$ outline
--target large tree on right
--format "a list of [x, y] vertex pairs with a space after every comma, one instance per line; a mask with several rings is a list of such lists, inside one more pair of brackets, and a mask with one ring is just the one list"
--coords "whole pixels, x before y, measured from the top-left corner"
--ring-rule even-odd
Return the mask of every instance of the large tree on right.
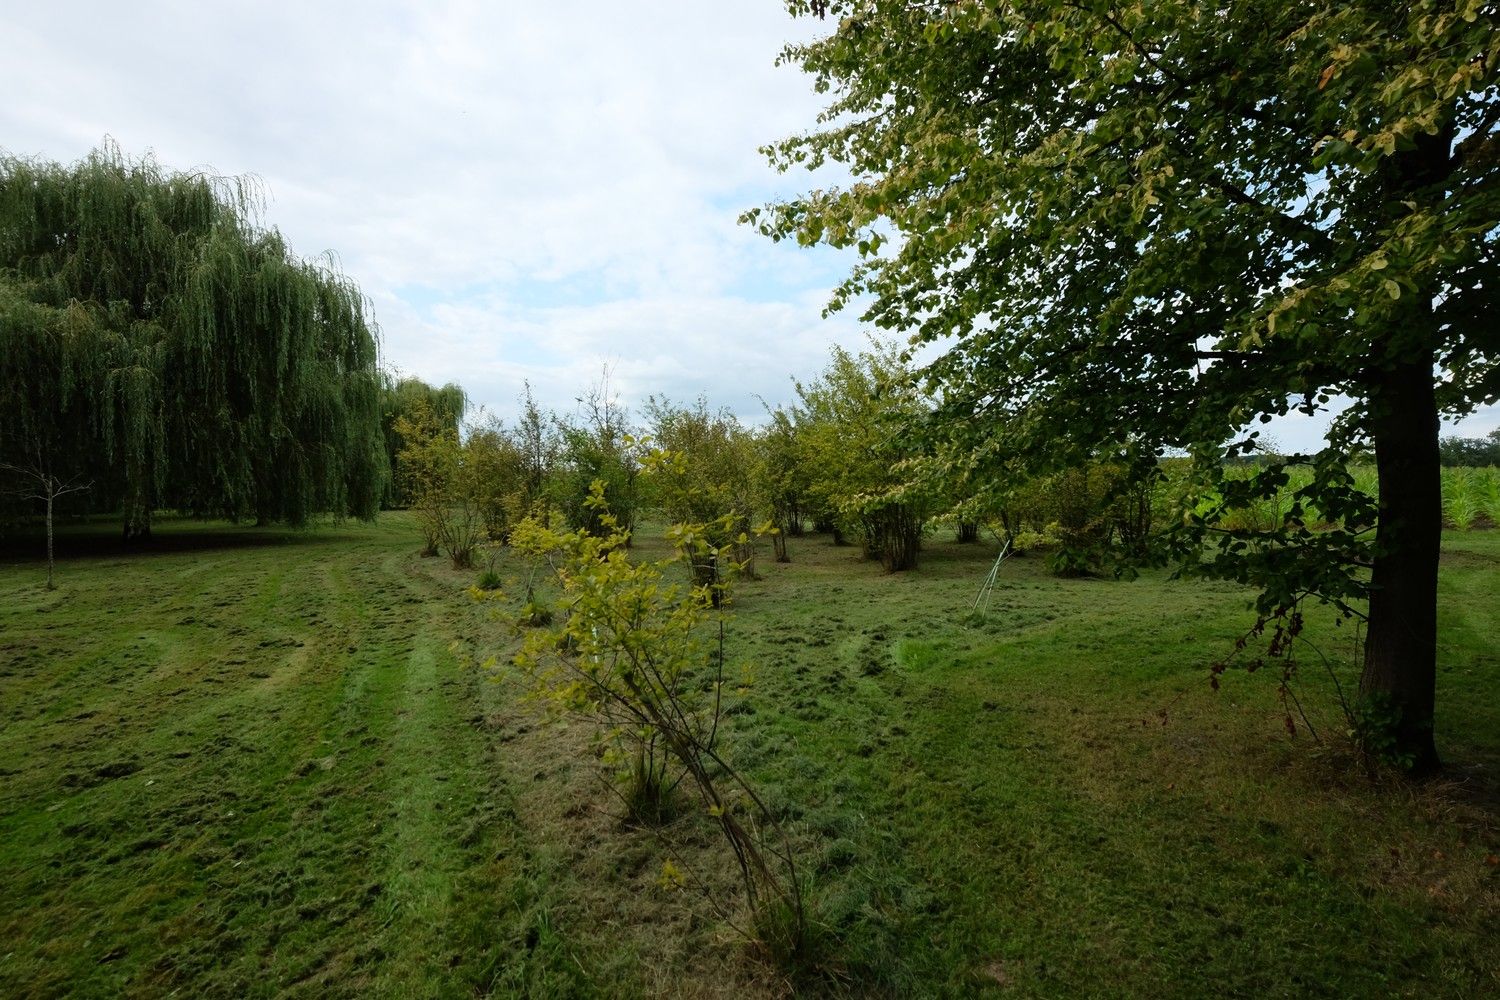
[[[1258, 584], [1268, 615], [1320, 597], [1368, 618], [1361, 695], [1385, 719], [1396, 753], [1418, 774], [1439, 766], [1433, 736], [1439, 514], [1439, 416], [1463, 414], [1500, 393], [1496, 237], [1500, 229], [1500, 17], [1493, 2], [1326, 0], [996, 2], [887, 0], [788, 0], [793, 15], [825, 17], [837, 30], [783, 54], [812, 74], [830, 102], [816, 129], [768, 148], [779, 168], [842, 162], [853, 180], [748, 214], [768, 236], [860, 248], [861, 263], [834, 295], [833, 309], [863, 296], [869, 321], [944, 348], [927, 370], [951, 432], [977, 460], [1044, 469], [1112, 449], [1148, 476], [1168, 448], [1191, 453], [1199, 495], [1236, 501], [1285, 483], [1284, 463], [1273, 459], [1243, 485], [1221, 481], [1224, 453], [1254, 450], [1254, 427], [1276, 415], [1342, 408], [1321, 451], [1292, 457], [1316, 473], [1278, 525], [1254, 538], [1219, 527], [1213, 503], [1199, 501], [1172, 537], [1196, 567]], [[1380, 476], [1378, 512], [1352, 490], [1346, 466], [1353, 452], [1372, 447]]]

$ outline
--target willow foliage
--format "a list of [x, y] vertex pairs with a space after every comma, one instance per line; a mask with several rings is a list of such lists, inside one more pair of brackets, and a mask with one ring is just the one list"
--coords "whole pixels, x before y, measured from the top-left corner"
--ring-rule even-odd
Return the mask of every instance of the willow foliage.
[[104, 487], [99, 494], [122, 505], [129, 535], [148, 532], [151, 509], [168, 506], [199, 515], [302, 522], [316, 512], [373, 516], [388, 473], [380, 422], [377, 344], [358, 288], [328, 260], [309, 262], [293, 256], [278, 231], [260, 226], [256, 187], [246, 179], [166, 170], [151, 157], [132, 162], [108, 144], [71, 167], [12, 157], [0, 157], [0, 413], [0, 455], [8, 461], [84, 470]]

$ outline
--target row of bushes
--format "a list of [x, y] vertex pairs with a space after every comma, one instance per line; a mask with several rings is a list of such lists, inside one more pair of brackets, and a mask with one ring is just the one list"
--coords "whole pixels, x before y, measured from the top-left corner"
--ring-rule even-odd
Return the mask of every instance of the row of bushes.
[[[426, 530], [428, 551], [446, 550], [458, 566], [471, 565], [476, 547], [486, 539], [504, 544], [514, 526], [530, 515], [557, 518], [569, 529], [601, 534], [604, 510], [628, 533], [643, 513], [654, 512], [667, 522], [722, 525], [709, 540], [716, 548], [736, 543], [736, 560], [754, 574], [754, 536], [770, 536], [778, 560], [789, 559], [786, 539], [801, 534], [806, 521], [895, 571], [915, 568], [925, 530], [950, 524], [962, 541], [974, 541], [984, 524], [1018, 550], [1047, 549], [1060, 574], [1092, 573], [1114, 552], [1143, 556], [1154, 531], [1195, 519], [1239, 535], [1374, 524], [1377, 484], [1374, 466], [1286, 465], [1266, 454], [1207, 468], [1183, 457], [1131, 467], [1123, 457], [1093, 459], [1041, 477], [977, 466], [969, 449], [925, 433], [934, 402], [921, 394], [906, 356], [892, 345], [876, 342], [856, 354], [836, 347], [824, 372], [797, 385], [797, 404], [770, 410], [762, 426], [747, 426], [726, 410], [713, 410], [702, 398], [687, 406], [652, 397], [637, 424], [610, 396], [607, 381], [586, 392], [579, 415], [568, 419], [542, 411], [527, 392], [519, 421], [509, 428], [492, 419], [462, 426], [453, 414], [410, 392], [408, 409], [391, 419], [389, 438], [399, 443], [397, 487]], [[1460, 529], [1500, 524], [1500, 468], [1443, 468], [1444, 525]], [[589, 501], [595, 483], [601, 484], [604, 507]]]

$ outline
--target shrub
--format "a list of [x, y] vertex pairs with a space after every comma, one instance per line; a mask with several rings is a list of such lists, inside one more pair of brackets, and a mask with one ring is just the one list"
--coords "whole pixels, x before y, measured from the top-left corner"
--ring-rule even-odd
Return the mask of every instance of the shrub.
[[[635, 562], [626, 553], [627, 534], [607, 507], [604, 482], [592, 483], [588, 503], [604, 533], [553, 530], [528, 519], [514, 530], [511, 541], [517, 551], [547, 561], [555, 569], [557, 626], [529, 634], [512, 661], [531, 681], [535, 691], [571, 713], [593, 719], [605, 745], [604, 760], [623, 771], [621, 795], [633, 820], [658, 823], [679, 805], [666, 790], [685, 779], [726, 840], [737, 865], [745, 898], [758, 928], [764, 922], [779, 938], [761, 941], [766, 948], [785, 950], [778, 940], [801, 941], [807, 932], [801, 885], [791, 840], [752, 786], [725, 758], [717, 744], [722, 716], [724, 618], [718, 598], [724, 584], [686, 588], [665, 583], [670, 562], [710, 555], [727, 564], [732, 546], [714, 549], [709, 542], [724, 526], [678, 525], [668, 532], [678, 556], [666, 563]], [[783, 934], [782, 924], [789, 919], [795, 931]]]

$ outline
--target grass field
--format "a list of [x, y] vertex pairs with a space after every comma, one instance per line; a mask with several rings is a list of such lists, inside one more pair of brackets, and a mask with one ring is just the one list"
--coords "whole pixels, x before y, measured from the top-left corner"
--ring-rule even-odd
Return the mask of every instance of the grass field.
[[[757, 960], [719, 917], [702, 889], [732, 901], [733, 879], [708, 821], [690, 813], [664, 833], [697, 880], [685, 891], [658, 884], [666, 848], [654, 833], [622, 827], [583, 724], [548, 718], [509, 677], [492, 678], [472, 662], [507, 648], [508, 632], [463, 595], [475, 576], [420, 557], [412, 525], [389, 514], [378, 523], [295, 532], [169, 522], [149, 554], [117, 549], [110, 525], [65, 537], [57, 592], [43, 590], [41, 563], [13, 552], [0, 558], [0, 994], [11, 996], [773, 996], [790, 990], [856, 996], [1479, 996], [1500, 991], [1500, 531], [1458, 532], [1444, 538], [1438, 727], [1449, 776], [1422, 788], [1368, 779], [1344, 746], [1329, 678], [1310, 651], [1297, 690], [1322, 740], [1286, 733], [1271, 674], [1233, 671], [1211, 692], [1207, 668], [1251, 622], [1243, 590], [1200, 583], [1053, 579], [1038, 558], [1006, 561], [987, 616], [968, 613], [995, 551], [931, 539], [918, 573], [889, 576], [819, 536], [791, 541], [792, 564], [760, 563], [763, 579], [740, 586], [728, 646], [731, 675], [751, 680], [731, 701], [726, 752], [759, 782], [802, 846], [825, 943], [822, 969], [793, 984]], [[1351, 684], [1352, 633], [1318, 617], [1309, 634]]]

